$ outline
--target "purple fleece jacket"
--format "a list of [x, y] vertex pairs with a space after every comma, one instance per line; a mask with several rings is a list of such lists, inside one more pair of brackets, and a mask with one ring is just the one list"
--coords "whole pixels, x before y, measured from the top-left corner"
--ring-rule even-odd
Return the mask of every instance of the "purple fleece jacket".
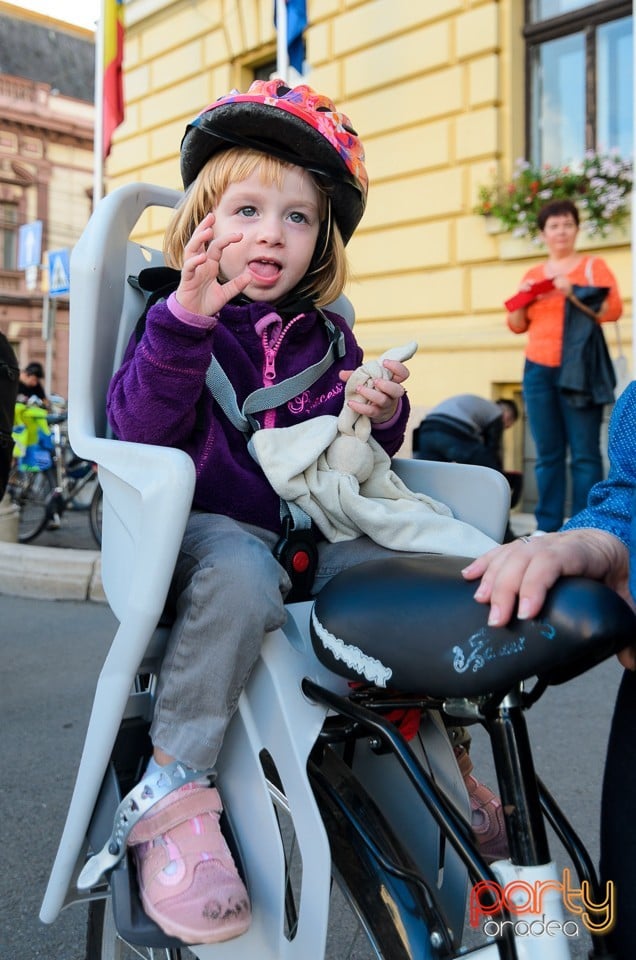
[[[275, 531], [280, 531], [280, 501], [247, 449], [246, 437], [231, 424], [211, 395], [204, 381], [213, 352], [235, 388], [239, 409], [251, 391], [282, 381], [320, 360], [327, 350], [328, 336], [319, 314], [313, 311], [282, 320], [270, 303], [254, 302], [226, 305], [214, 319], [187, 314], [172, 297], [149, 308], [143, 335], [137, 344], [132, 337], [122, 364], [110, 383], [107, 401], [108, 419], [118, 439], [181, 448], [191, 456], [197, 469], [193, 508], [222, 514]], [[344, 385], [338, 376], [340, 370], [355, 369], [362, 361], [362, 352], [344, 319], [329, 311], [328, 317], [344, 332], [346, 351], [311, 387], [280, 408], [257, 415], [262, 427], [287, 427], [320, 415], [339, 415], [344, 397]], [[373, 429], [373, 435], [390, 456], [400, 449], [410, 408], [405, 396], [392, 420]]]

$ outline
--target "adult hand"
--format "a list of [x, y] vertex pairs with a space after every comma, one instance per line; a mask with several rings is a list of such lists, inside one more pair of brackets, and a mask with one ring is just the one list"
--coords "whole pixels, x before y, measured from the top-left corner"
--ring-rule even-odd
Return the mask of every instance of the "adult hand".
[[557, 275], [552, 278], [553, 280], [554, 287], [562, 293], [565, 297], [569, 297], [572, 292], [572, 284], [568, 277], [563, 275]]
[[[475, 560], [462, 571], [467, 580], [482, 579], [474, 595], [477, 601], [490, 604], [488, 623], [492, 626], [503, 626], [512, 618], [518, 600], [517, 616], [522, 620], [537, 616], [542, 608], [548, 590], [560, 576], [582, 576], [601, 581], [614, 589], [634, 607], [628, 586], [629, 558], [628, 550], [622, 542], [607, 532], [593, 529], [579, 529], [519, 540], [493, 549]], [[627, 649], [619, 655], [620, 662], [629, 669], [636, 669], [636, 655], [633, 649]]]

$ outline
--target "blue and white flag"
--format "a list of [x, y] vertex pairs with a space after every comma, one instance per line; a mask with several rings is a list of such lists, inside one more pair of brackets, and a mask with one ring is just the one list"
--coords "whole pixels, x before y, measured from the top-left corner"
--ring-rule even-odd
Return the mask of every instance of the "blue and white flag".
[[[289, 65], [295, 69], [298, 73], [302, 75], [305, 58], [305, 46], [304, 33], [307, 23], [306, 0], [285, 0], [286, 4], [287, 32], [287, 50]], [[277, 24], [276, 7], [276, 1], [274, 7], [274, 23]]]

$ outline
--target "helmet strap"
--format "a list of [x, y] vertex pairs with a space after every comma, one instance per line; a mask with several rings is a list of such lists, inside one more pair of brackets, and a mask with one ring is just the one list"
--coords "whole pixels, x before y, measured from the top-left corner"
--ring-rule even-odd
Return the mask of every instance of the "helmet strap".
[[[332, 227], [332, 203], [331, 199], [328, 195], [326, 198], [327, 206], [326, 218], [322, 221], [317, 241], [317, 245], [308, 271], [307, 276], [315, 275], [319, 270], [327, 253], [331, 237]], [[318, 245], [322, 236], [323, 239], [322, 244], [322, 248], [318, 254]]]
[[332, 226], [332, 204], [331, 197], [327, 196], [327, 212], [326, 221], [322, 221], [327, 224], [324, 235], [324, 243], [317, 262], [321, 264], [327, 252], [331, 236]]

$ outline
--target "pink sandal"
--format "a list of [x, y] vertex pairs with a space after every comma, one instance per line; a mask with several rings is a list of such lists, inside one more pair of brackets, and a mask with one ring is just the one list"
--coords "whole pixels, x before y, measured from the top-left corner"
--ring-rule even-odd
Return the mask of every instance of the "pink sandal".
[[469, 796], [471, 811], [471, 826], [479, 845], [481, 854], [488, 863], [501, 859], [506, 859], [509, 854], [505, 823], [501, 801], [486, 785], [481, 783], [472, 775], [473, 764], [464, 746], [456, 746], [455, 755]]
[[128, 837], [128, 846], [133, 848], [142, 903], [145, 911], [166, 933], [190, 944], [221, 942], [241, 935], [250, 926], [251, 910], [248, 895], [219, 826], [222, 804], [217, 790], [195, 782], [186, 784], [169, 794], [153, 806], [133, 827]]

